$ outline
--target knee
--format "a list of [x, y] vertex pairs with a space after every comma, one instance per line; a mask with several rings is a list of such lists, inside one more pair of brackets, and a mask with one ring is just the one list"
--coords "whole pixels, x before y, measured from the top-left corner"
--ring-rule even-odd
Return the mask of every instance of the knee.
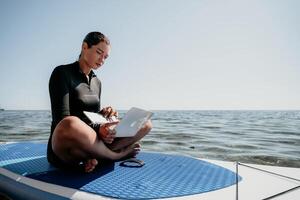
[[65, 130], [71, 130], [75, 128], [76, 124], [79, 124], [77, 123], [81, 120], [77, 117], [73, 116], [67, 116], [69, 117], [64, 117], [66, 118], [62, 119], [58, 125], [60, 127]]
[[65, 146], [69, 146], [66, 144], [83, 143], [87, 143], [85, 142], [89, 140], [89, 135], [85, 128], [86, 124], [77, 117], [73, 116], [68, 116], [61, 120], [56, 127], [53, 133], [52, 142], [52, 146], [55, 144], [61, 144]]
[[80, 119], [74, 116], [68, 116], [61, 120], [57, 125], [54, 131], [55, 138], [56, 137], [62, 138], [61, 139], [65, 137], [69, 137], [71, 135], [70, 133], [74, 132], [78, 123], [78, 122]]

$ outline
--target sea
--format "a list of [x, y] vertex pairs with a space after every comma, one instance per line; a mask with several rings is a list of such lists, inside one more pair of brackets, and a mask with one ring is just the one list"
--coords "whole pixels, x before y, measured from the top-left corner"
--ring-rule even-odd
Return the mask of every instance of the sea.
[[[184, 155], [208, 159], [247, 163], [291, 167], [300, 167], [300, 111], [292, 110], [287, 111], [255, 110], [153, 110], [154, 114], [152, 118], [153, 128], [151, 132], [141, 141], [142, 151], [160, 152], [164, 153]], [[49, 110], [6, 110], [0, 112], [0, 142], [38, 141], [47, 142], [50, 133], [51, 113]], [[124, 110], [119, 112], [121, 117], [126, 111]]]

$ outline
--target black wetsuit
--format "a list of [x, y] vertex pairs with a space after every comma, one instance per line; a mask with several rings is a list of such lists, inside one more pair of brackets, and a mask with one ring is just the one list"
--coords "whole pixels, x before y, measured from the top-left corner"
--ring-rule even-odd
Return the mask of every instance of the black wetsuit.
[[61, 167], [63, 163], [54, 153], [52, 149], [51, 140], [53, 132], [58, 123], [66, 116], [76, 116], [95, 129], [97, 125], [91, 124], [89, 120], [84, 116], [83, 111], [99, 112], [100, 110], [101, 82], [96, 76], [93, 71], [90, 72], [88, 80], [85, 74], [81, 70], [79, 66], [79, 62], [78, 61], [71, 64], [58, 66], [54, 69], [50, 78], [49, 84], [49, 88], [51, 103], [52, 117], [51, 132], [48, 143], [47, 154], [48, 161], [53, 164]]

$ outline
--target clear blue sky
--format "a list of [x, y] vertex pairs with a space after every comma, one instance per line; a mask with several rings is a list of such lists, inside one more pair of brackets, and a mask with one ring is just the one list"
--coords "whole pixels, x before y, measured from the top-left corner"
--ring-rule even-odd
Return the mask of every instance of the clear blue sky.
[[49, 76], [55, 66], [76, 61], [80, 52], [82, 39], [90, 31], [101, 31], [109, 37], [112, 43], [112, 53], [104, 66], [95, 72], [101, 80], [103, 85], [102, 105], [111, 105], [119, 109], [129, 109], [132, 105], [148, 109], [300, 109], [300, 1], [282, 0], [220, 1], [202, 0], [145, 0], [107, 1], [91, 0], [87, 1], [57, 0], [0, 0], [0, 56], [0, 106], [6, 109], [50, 109], [48, 86]]

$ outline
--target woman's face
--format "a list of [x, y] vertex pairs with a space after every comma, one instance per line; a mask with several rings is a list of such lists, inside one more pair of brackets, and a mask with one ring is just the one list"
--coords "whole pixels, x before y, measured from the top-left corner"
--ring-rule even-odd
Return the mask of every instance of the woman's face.
[[91, 46], [91, 48], [88, 48], [88, 45], [85, 43], [83, 43], [82, 51], [82, 55], [84, 60], [88, 67], [92, 68], [93, 69], [97, 69], [103, 65], [105, 61], [108, 57], [109, 56], [111, 47], [104, 42], [101, 42], [96, 45]]

